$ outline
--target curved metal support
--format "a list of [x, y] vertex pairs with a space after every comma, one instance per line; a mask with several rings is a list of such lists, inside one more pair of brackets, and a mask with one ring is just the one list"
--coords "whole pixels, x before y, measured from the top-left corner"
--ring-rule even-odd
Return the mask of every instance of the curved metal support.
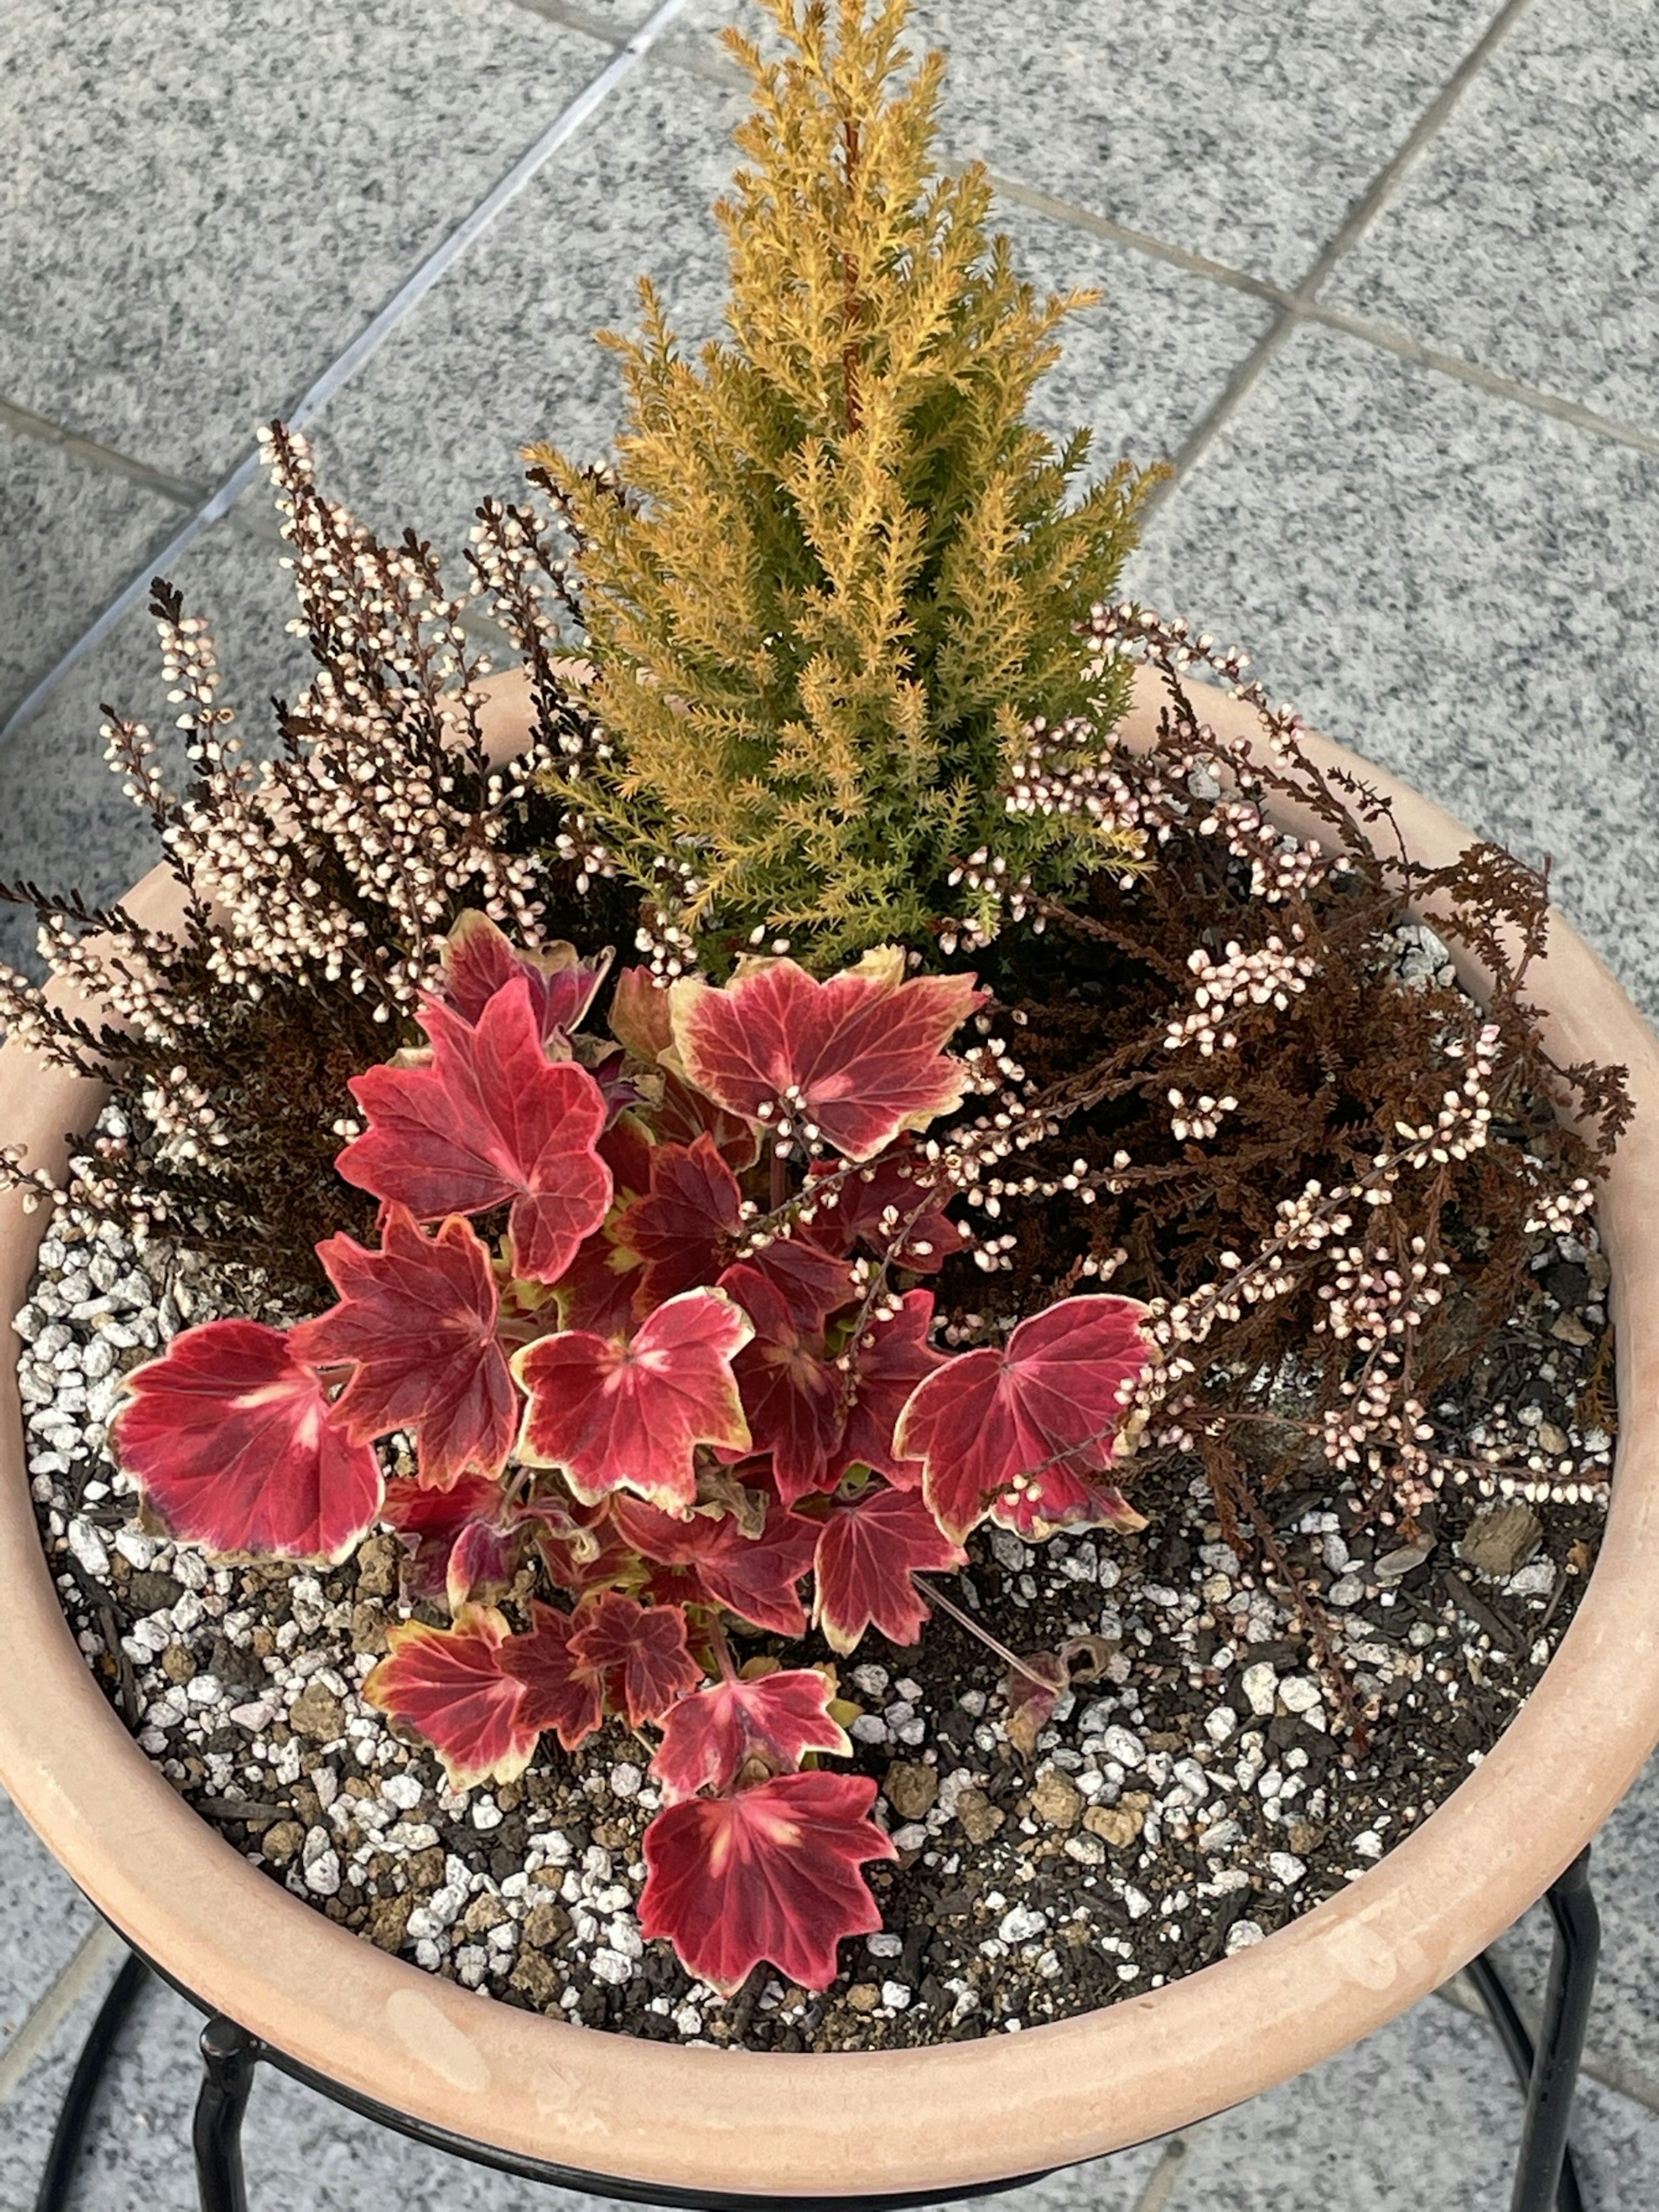
[[150, 1972], [143, 1959], [129, 1953], [105, 1997], [82, 2047], [59, 2114], [35, 2200], [35, 2212], [64, 2212], [70, 2199], [70, 2190], [91, 2112], [116, 2039]]
[[1467, 1970], [1528, 2100], [1510, 2212], [1583, 2212], [1583, 2198], [1568, 2137], [1572, 2102], [1583, 2047], [1600, 1948], [1600, 1923], [1589, 1879], [1589, 1853], [1588, 1847], [1545, 1895], [1555, 1930], [1538, 2046], [1534, 2045], [1489, 1952], [1471, 1961]]
[[239, 2026], [221, 2015], [209, 2019], [199, 2037], [204, 2074], [195, 2110], [192, 2135], [201, 2212], [248, 2212], [240, 2132], [262, 2047]]

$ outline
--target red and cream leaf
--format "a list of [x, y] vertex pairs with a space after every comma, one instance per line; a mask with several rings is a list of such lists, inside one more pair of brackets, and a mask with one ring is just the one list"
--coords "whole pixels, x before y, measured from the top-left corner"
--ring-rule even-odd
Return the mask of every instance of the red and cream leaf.
[[759, 1538], [744, 1537], [734, 1519], [694, 1515], [683, 1520], [632, 1498], [618, 1497], [611, 1508], [617, 1534], [663, 1571], [660, 1585], [682, 1602], [719, 1606], [763, 1632], [792, 1638], [805, 1633], [807, 1619], [796, 1587], [811, 1563], [819, 1533], [818, 1524], [773, 1501]]
[[650, 1767], [670, 1803], [695, 1796], [701, 1789], [725, 1791], [755, 1757], [780, 1771], [793, 1771], [810, 1751], [849, 1755], [851, 1741], [829, 1711], [830, 1686], [823, 1674], [811, 1668], [783, 1670], [751, 1680], [733, 1679], [709, 1684], [669, 1708], [663, 1720], [663, 1740]]
[[628, 1342], [578, 1329], [548, 1336], [522, 1349], [512, 1360], [513, 1372], [529, 1398], [518, 1453], [527, 1463], [560, 1469], [579, 1498], [589, 1504], [616, 1490], [629, 1489], [669, 1510], [690, 1506], [696, 1499], [695, 1453], [699, 1445], [746, 1450], [749, 1436], [731, 1363], [753, 1332], [745, 1314], [718, 1289], [691, 1290], [655, 1309]]
[[645, 1267], [637, 1310], [647, 1310], [684, 1291], [714, 1282], [724, 1263], [722, 1255], [742, 1226], [741, 1196], [736, 1179], [707, 1133], [689, 1147], [663, 1142], [653, 1148], [649, 1164], [649, 1189], [623, 1212], [615, 1228], [618, 1243], [639, 1255]]
[[531, 1630], [510, 1638], [501, 1647], [499, 1663], [522, 1696], [517, 1712], [520, 1726], [536, 1730], [553, 1729], [565, 1751], [572, 1751], [599, 1726], [604, 1713], [604, 1678], [572, 1648], [580, 1617], [532, 1600]]
[[1004, 1347], [981, 1347], [951, 1357], [918, 1385], [900, 1418], [894, 1440], [898, 1454], [924, 1462], [924, 1494], [942, 1527], [961, 1538], [998, 1502], [1054, 1495], [1062, 1474], [1076, 1483], [1110, 1468], [1136, 1384], [1152, 1356], [1139, 1324], [1146, 1309], [1128, 1299], [1102, 1294], [1066, 1299], [1018, 1324]]
[[829, 1250], [843, 1255], [860, 1243], [877, 1255], [916, 1273], [934, 1273], [968, 1241], [968, 1233], [946, 1214], [927, 1178], [925, 1164], [917, 1159], [906, 1139], [901, 1139], [870, 1164], [853, 1171], [822, 1165], [813, 1179], [821, 1182], [832, 1174], [838, 1178], [820, 1204], [806, 1235]]
[[335, 1423], [360, 1444], [405, 1428], [416, 1437], [420, 1482], [427, 1487], [448, 1488], [467, 1468], [498, 1475], [516, 1434], [520, 1404], [496, 1335], [498, 1299], [488, 1250], [464, 1218], [452, 1215], [430, 1238], [404, 1207], [393, 1204], [383, 1225], [381, 1250], [367, 1252], [346, 1235], [336, 1235], [316, 1248], [340, 1301], [329, 1313], [297, 1325], [289, 1334], [295, 1356], [320, 1368], [350, 1364], [354, 1371], [332, 1410]]
[[604, 1682], [608, 1702], [635, 1728], [659, 1719], [674, 1703], [703, 1680], [703, 1670], [688, 1650], [685, 1613], [678, 1605], [645, 1607], [631, 1597], [608, 1589], [584, 1603], [576, 1614], [568, 1647], [574, 1658]]
[[371, 1445], [353, 1442], [331, 1419], [328, 1397], [315, 1368], [295, 1356], [288, 1334], [257, 1322], [223, 1319], [182, 1332], [162, 1356], [128, 1375], [112, 1435], [117, 1459], [175, 1536], [214, 1552], [336, 1561], [345, 1557], [379, 1516], [382, 1496], [381, 1467]]
[[673, 1042], [667, 988], [657, 984], [648, 967], [635, 966], [617, 971], [608, 1021], [613, 1036], [637, 1060], [653, 1069]]
[[821, 1327], [801, 1326], [776, 1285], [746, 1263], [727, 1269], [719, 1285], [740, 1305], [753, 1324], [754, 1336], [733, 1362], [754, 1451], [770, 1455], [775, 1484], [785, 1505], [834, 1484], [832, 1461], [843, 1427], [842, 1376], [825, 1356]]
[[731, 982], [719, 989], [697, 978], [681, 979], [669, 992], [675, 1045], [686, 1075], [699, 1090], [744, 1118], [808, 1135], [814, 1131], [849, 1160], [869, 1161], [906, 1129], [920, 1129], [958, 1104], [967, 1085], [967, 1067], [942, 1048], [983, 999], [969, 975], [903, 976], [903, 956], [887, 947], [821, 982], [790, 959], [744, 960]]
[[414, 1728], [437, 1751], [453, 1790], [465, 1790], [490, 1780], [501, 1784], [516, 1779], [530, 1762], [539, 1729], [520, 1713], [521, 1686], [501, 1664], [508, 1626], [499, 1612], [469, 1607], [448, 1631], [415, 1622], [399, 1624], [388, 1630], [389, 1651], [364, 1683], [363, 1698], [389, 1716]]
[[896, 1423], [919, 1382], [945, 1363], [945, 1356], [933, 1350], [927, 1341], [933, 1319], [933, 1294], [919, 1288], [906, 1294], [897, 1313], [886, 1321], [875, 1322], [849, 1350], [854, 1361], [853, 1395], [831, 1472], [836, 1480], [855, 1464], [868, 1467], [901, 1488], [915, 1488], [923, 1478], [921, 1462], [900, 1457], [894, 1443]]
[[581, 959], [570, 944], [558, 940], [532, 952], [516, 949], [492, 920], [478, 910], [464, 911], [452, 928], [443, 952], [444, 1000], [465, 1021], [476, 1025], [493, 996], [522, 975], [528, 985], [532, 1008], [542, 1041], [568, 1037], [585, 1017], [611, 963], [609, 953], [592, 961]]
[[875, 1932], [881, 1925], [880, 1911], [859, 1868], [866, 1861], [895, 1857], [893, 1842], [868, 1818], [877, 1784], [866, 1776], [804, 1771], [772, 1778], [729, 1797], [693, 1797], [664, 1809], [647, 1826], [642, 1844], [648, 1873], [638, 1910], [643, 1936], [669, 1940], [687, 1971], [729, 1994], [764, 1960], [786, 1979], [813, 1991], [829, 1987], [837, 1971], [837, 1945], [844, 1937]]
[[930, 1613], [913, 1579], [915, 1572], [952, 1569], [964, 1564], [966, 1553], [942, 1531], [917, 1492], [873, 1488], [854, 1501], [835, 1507], [823, 1525], [814, 1560], [815, 1596], [814, 1620], [836, 1652], [848, 1654], [872, 1625], [896, 1644], [915, 1643]]
[[370, 1126], [339, 1154], [336, 1166], [344, 1178], [424, 1222], [509, 1204], [514, 1273], [538, 1281], [556, 1282], [569, 1265], [583, 1239], [599, 1226], [611, 1201], [611, 1176], [595, 1148], [606, 1121], [605, 1103], [591, 1074], [572, 1060], [549, 1061], [539, 1036], [525, 976], [517, 976], [489, 1000], [474, 1026], [437, 1000], [428, 1000], [422, 1016], [433, 1050], [419, 1065], [372, 1067], [349, 1085]]

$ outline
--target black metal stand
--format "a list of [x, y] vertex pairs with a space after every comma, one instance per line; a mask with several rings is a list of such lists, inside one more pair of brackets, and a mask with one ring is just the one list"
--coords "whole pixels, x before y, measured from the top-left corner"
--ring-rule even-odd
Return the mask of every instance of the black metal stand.
[[[1567, 2134], [1599, 1955], [1600, 1923], [1589, 1880], [1588, 1848], [1546, 1893], [1555, 1936], [1536, 2050], [1489, 1952], [1468, 1967], [1527, 2099], [1510, 2212], [1584, 2212]], [[544, 2185], [672, 2208], [672, 2212], [756, 2212], [756, 2197], [653, 2187], [502, 2152], [426, 2124], [315, 2074], [220, 2015], [210, 2014], [199, 2040], [204, 2069], [192, 2131], [201, 2212], [249, 2212], [240, 2147], [241, 2124], [258, 2064], [270, 2064], [347, 2108], [437, 2150]], [[37, 2197], [35, 2212], [66, 2212], [86, 2124], [118, 2033], [152, 1971], [204, 2012], [198, 1999], [135, 1953], [123, 1965], [89, 2033], [64, 2100]], [[1012, 2190], [1041, 2176], [1026, 2174], [973, 2191], [788, 2199], [788, 2212], [896, 2212]]]

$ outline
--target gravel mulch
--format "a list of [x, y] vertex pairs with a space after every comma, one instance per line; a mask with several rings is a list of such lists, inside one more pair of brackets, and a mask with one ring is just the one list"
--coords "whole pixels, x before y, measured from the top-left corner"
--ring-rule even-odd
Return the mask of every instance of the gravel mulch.
[[[724, 2000], [638, 1933], [641, 1832], [656, 1803], [646, 1744], [613, 1723], [574, 1760], [547, 1747], [518, 1784], [453, 1794], [429, 1753], [400, 1737], [358, 1692], [399, 1618], [398, 1540], [378, 1534], [343, 1568], [319, 1576], [269, 1565], [215, 1565], [146, 1530], [101, 1448], [123, 1373], [215, 1307], [202, 1265], [70, 1212], [54, 1219], [19, 1328], [31, 1479], [44, 1540], [82, 1650], [143, 1749], [186, 1800], [254, 1863], [331, 1919], [428, 1970], [508, 2002], [650, 2038], [791, 2051], [889, 2047], [1017, 2030], [1146, 1991], [1255, 1942], [1358, 1878], [1438, 1806], [1492, 1746], [1546, 1667], [1571, 1619], [1597, 1547], [1612, 1449], [1606, 1266], [1594, 1236], [1540, 1239], [1531, 1298], [1437, 1414], [1449, 1449], [1494, 1462], [1490, 1476], [1449, 1485], [1413, 1547], [1348, 1495], [1279, 1493], [1271, 1502], [1287, 1558], [1325, 1623], [1334, 1669], [1312, 1645], [1307, 1613], [1240, 1564], [1221, 1537], [1204, 1481], [1168, 1476], [1134, 1494], [1152, 1523], [1143, 1535], [1058, 1538], [1036, 1551], [1006, 1532], [981, 1531], [946, 1593], [1017, 1654], [1054, 1649], [1069, 1635], [1105, 1638], [1102, 1676], [1064, 1699], [1028, 1759], [1009, 1744], [995, 1657], [941, 1611], [913, 1650], [869, 1638], [842, 1674], [860, 1765], [879, 1779], [898, 1862], [871, 1869], [886, 1932], [843, 1946], [842, 1977], [822, 1996], [786, 1987], [765, 1968]], [[1363, 1754], [1333, 1704], [1340, 1677], [1366, 1729]]]

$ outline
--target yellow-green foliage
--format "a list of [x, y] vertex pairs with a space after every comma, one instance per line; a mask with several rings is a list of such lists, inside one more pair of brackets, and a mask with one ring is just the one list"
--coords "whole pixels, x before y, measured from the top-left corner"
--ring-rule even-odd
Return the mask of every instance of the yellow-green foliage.
[[[820, 964], [885, 939], [919, 939], [939, 916], [972, 915], [974, 895], [949, 883], [951, 870], [984, 846], [1050, 886], [1115, 852], [1073, 823], [1007, 816], [1000, 791], [1026, 722], [1092, 711], [1104, 728], [1123, 710], [1122, 678], [1088, 683], [1073, 625], [1114, 588], [1146, 481], [1126, 464], [1067, 507], [1090, 441], [1081, 430], [1057, 449], [1023, 419], [1035, 382], [1059, 356], [1055, 327], [1094, 293], [1040, 301], [1013, 273], [1007, 240], [984, 233], [991, 190], [981, 167], [942, 178], [929, 161], [944, 56], [933, 54], [903, 82], [905, 0], [840, 0], [833, 39], [822, 1], [763, 0], [786, 43], [775, 64], [734, 31], [725, 36], [756, 86], [732, 198], [715, 209], [730, 246], [729, 337], [684, 359], [648, 282], [640, 339], [600, 335], [623, 358], [629, 410], [617, 461], [627, 499], [619, 501], [549, 447], [533, 449], [584, 538], [578, 572], [613, 762], [578, 768], [578, 799], [611, 851], [711, 956], [762, 927]], [[692, 888], [667, 888], [657, 860], [666, 853], [691, 866]]]

